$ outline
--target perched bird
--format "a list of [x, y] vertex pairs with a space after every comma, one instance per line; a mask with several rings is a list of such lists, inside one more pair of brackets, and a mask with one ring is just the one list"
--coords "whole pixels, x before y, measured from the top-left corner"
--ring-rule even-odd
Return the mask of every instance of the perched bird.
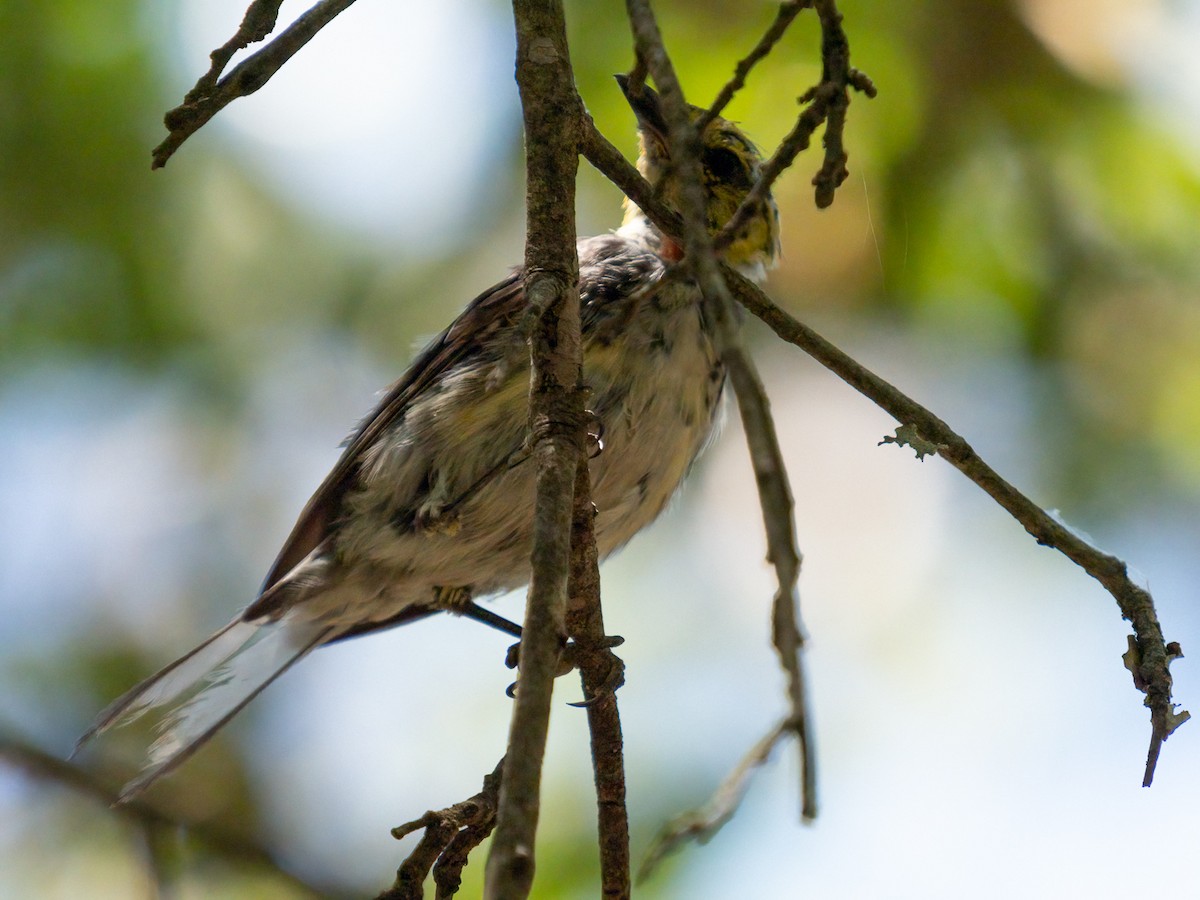
[[[180, 764], [273, 680], [316, 646], [450, 610], [486, 620], [492, 617], [472, 599], [521, 587], [529, 578], [535, 472], [526, 448], [529, 353], [521, 325], [525, 304], [520, 270], [477, 297], [419, 356], [350, 437], [343, 455], [304, 509], [254, 601], [208, 640], [112, 702], [78, 744], [157, 707], [172, 705], [141, 773], [121, 794], [128, 799]], [[667, 276], [682, 254], [628, 199], [623, 224], [617, 232], [578, 241], [585, 382], [591, 411], [603, 430], [603, 449], [590, 460], [599, 554], [607, 557], [660, 514], [711, 435], [725, 379], [693, 281]], [[710, 228], [715, 233], [729, 219], [758, 178], [763, 159], [737, 126], [717, 116], [700, 137]], [[651, 89], [618, 79], [639, 121], [639, 170], [669, 204], [676, 193], [660, 99]], [[778, 216], [768, 197], [724, 251], [725, 261], [752, 277], [761, 278], [778, 253]]]

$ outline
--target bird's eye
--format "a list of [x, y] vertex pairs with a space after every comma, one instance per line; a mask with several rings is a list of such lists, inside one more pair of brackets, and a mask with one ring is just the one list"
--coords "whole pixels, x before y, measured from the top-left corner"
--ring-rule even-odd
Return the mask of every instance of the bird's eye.
[[724, 147], [706, 148], [703, 154], [703, 165], [713, 177], [721, 181], [730, 182], [749, 182], [749, 174], [743, 160], [734, 152]]

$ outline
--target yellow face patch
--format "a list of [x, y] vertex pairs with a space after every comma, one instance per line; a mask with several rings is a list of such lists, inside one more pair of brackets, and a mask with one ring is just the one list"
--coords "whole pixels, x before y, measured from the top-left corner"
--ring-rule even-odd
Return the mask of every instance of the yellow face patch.
[[[755, 145], [731, 122], [719, 117], [709, 124], [702, 138], [700, 155], [707, 198], [707, 224], [710, 234], [718, 233], [735, 213], [760, 176], [763, 160]], [[777, 207], [769, 194], [738, 232], [723, 254], [725, 261], [738, 268], [767, 268], [774, 263], [779, 251], [779, 227]], [[678, 206], [678, 190], [665, 146], [658, 135], [643, 130], [640, 136], [639, 170], [668, 204]], [[642, 215], [637, 206], [626, 200], [625, 222], [629, 223]], [[693, 109], [693, 116], [700, 116], [704, 110]]]

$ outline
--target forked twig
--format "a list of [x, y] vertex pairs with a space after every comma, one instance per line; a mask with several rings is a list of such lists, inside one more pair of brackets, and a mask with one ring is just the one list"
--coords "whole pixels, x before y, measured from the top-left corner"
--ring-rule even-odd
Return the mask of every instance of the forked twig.
[[202, 76], [185, 96], [185, 103], [197, 101], [211, 94], [224, 70], [236, 52], [265, 39], [276, 27], [278, 13], [283, 0], [254, 0], [247, 9], [236, 33], [223, 45], [210, 53], [211, 65], [209, 71]]
[[399, 868], [394, 885], [379, 895], [377, 900], [422, 900], [424, 882], [432, 871], [436, 887], [436, 900], [443, 900], [457, 893], [461, 884], [462, 871], [467, 864], [469, 853], [491, 834], [494, 825], [504, 762], [503, 757], [491, 773], [484, 778], [481, 790], [468, 799], [441, 810], [427, 812], [424, 816], [392, 829], [393, 838], [401, 839], [418, 830], [425, 830], [421, 840]]
[[848, 175], [843, 139], [846, 112], [850, 103], [848, 89], [853, 88], [869, 97], [875, 98], [877, 91], [870, 78], [850, 65], [849, 46], [834, 0], [812, 0], [819, 17], [822, 31], [822, 81], [804, 93], [798, 100], [804, 107], [792, 129], [764, 164], [758, 181], [715, 239], [715, 246], [719, 249], [729, 244], [761, 206], [777, 178], [792, 164], [799, 153], [807, 149], [817, 128], [824, 122], [826, 126], [824, 135], [825, 155], [824, 162], [814, 179], [816, 206], [827, 208], [833, 201], [836, 190]]
[[228, 75], [217, 79], [234, 52], [254, 41], [262, 40], [273, 28], [279, 3], [274, 0], [254, 0], [234, 37], [211, 54], [212, 66], [185, 97], [184, 102], [166, 113], [163, 119], [170, 133], [152, 152], [152, 169], [161, 168], [186, 140], [233, 100], [252, 94], [264, 86], [279, 68], [331, 21], [352, 4], [355, 0], [321, 0], [303, 14], [266, 46], [236, 66]]

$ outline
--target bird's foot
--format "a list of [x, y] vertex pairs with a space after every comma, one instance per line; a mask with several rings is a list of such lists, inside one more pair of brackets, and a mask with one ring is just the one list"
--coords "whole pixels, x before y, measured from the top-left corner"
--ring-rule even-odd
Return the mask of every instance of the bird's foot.
[[[612, 650], [625, 642], [623, 636], [605, 636], [597, 643], [569, 640], [564, 642], [554, 677], [560, 677], [577, 668], [586, 673], [586, 681], [591, 682], [590, 697], [568, 705], [585, 708], [605, 696], [613, 694], [624, 682], [624, 663]], [[508, 648], [505, 661], [506, 666], [511, 669], [519, 669], [520, 645], [520, 641]], [[518, 685], [515, 681], [506, 691], [509, 697], [514, 697]]]

